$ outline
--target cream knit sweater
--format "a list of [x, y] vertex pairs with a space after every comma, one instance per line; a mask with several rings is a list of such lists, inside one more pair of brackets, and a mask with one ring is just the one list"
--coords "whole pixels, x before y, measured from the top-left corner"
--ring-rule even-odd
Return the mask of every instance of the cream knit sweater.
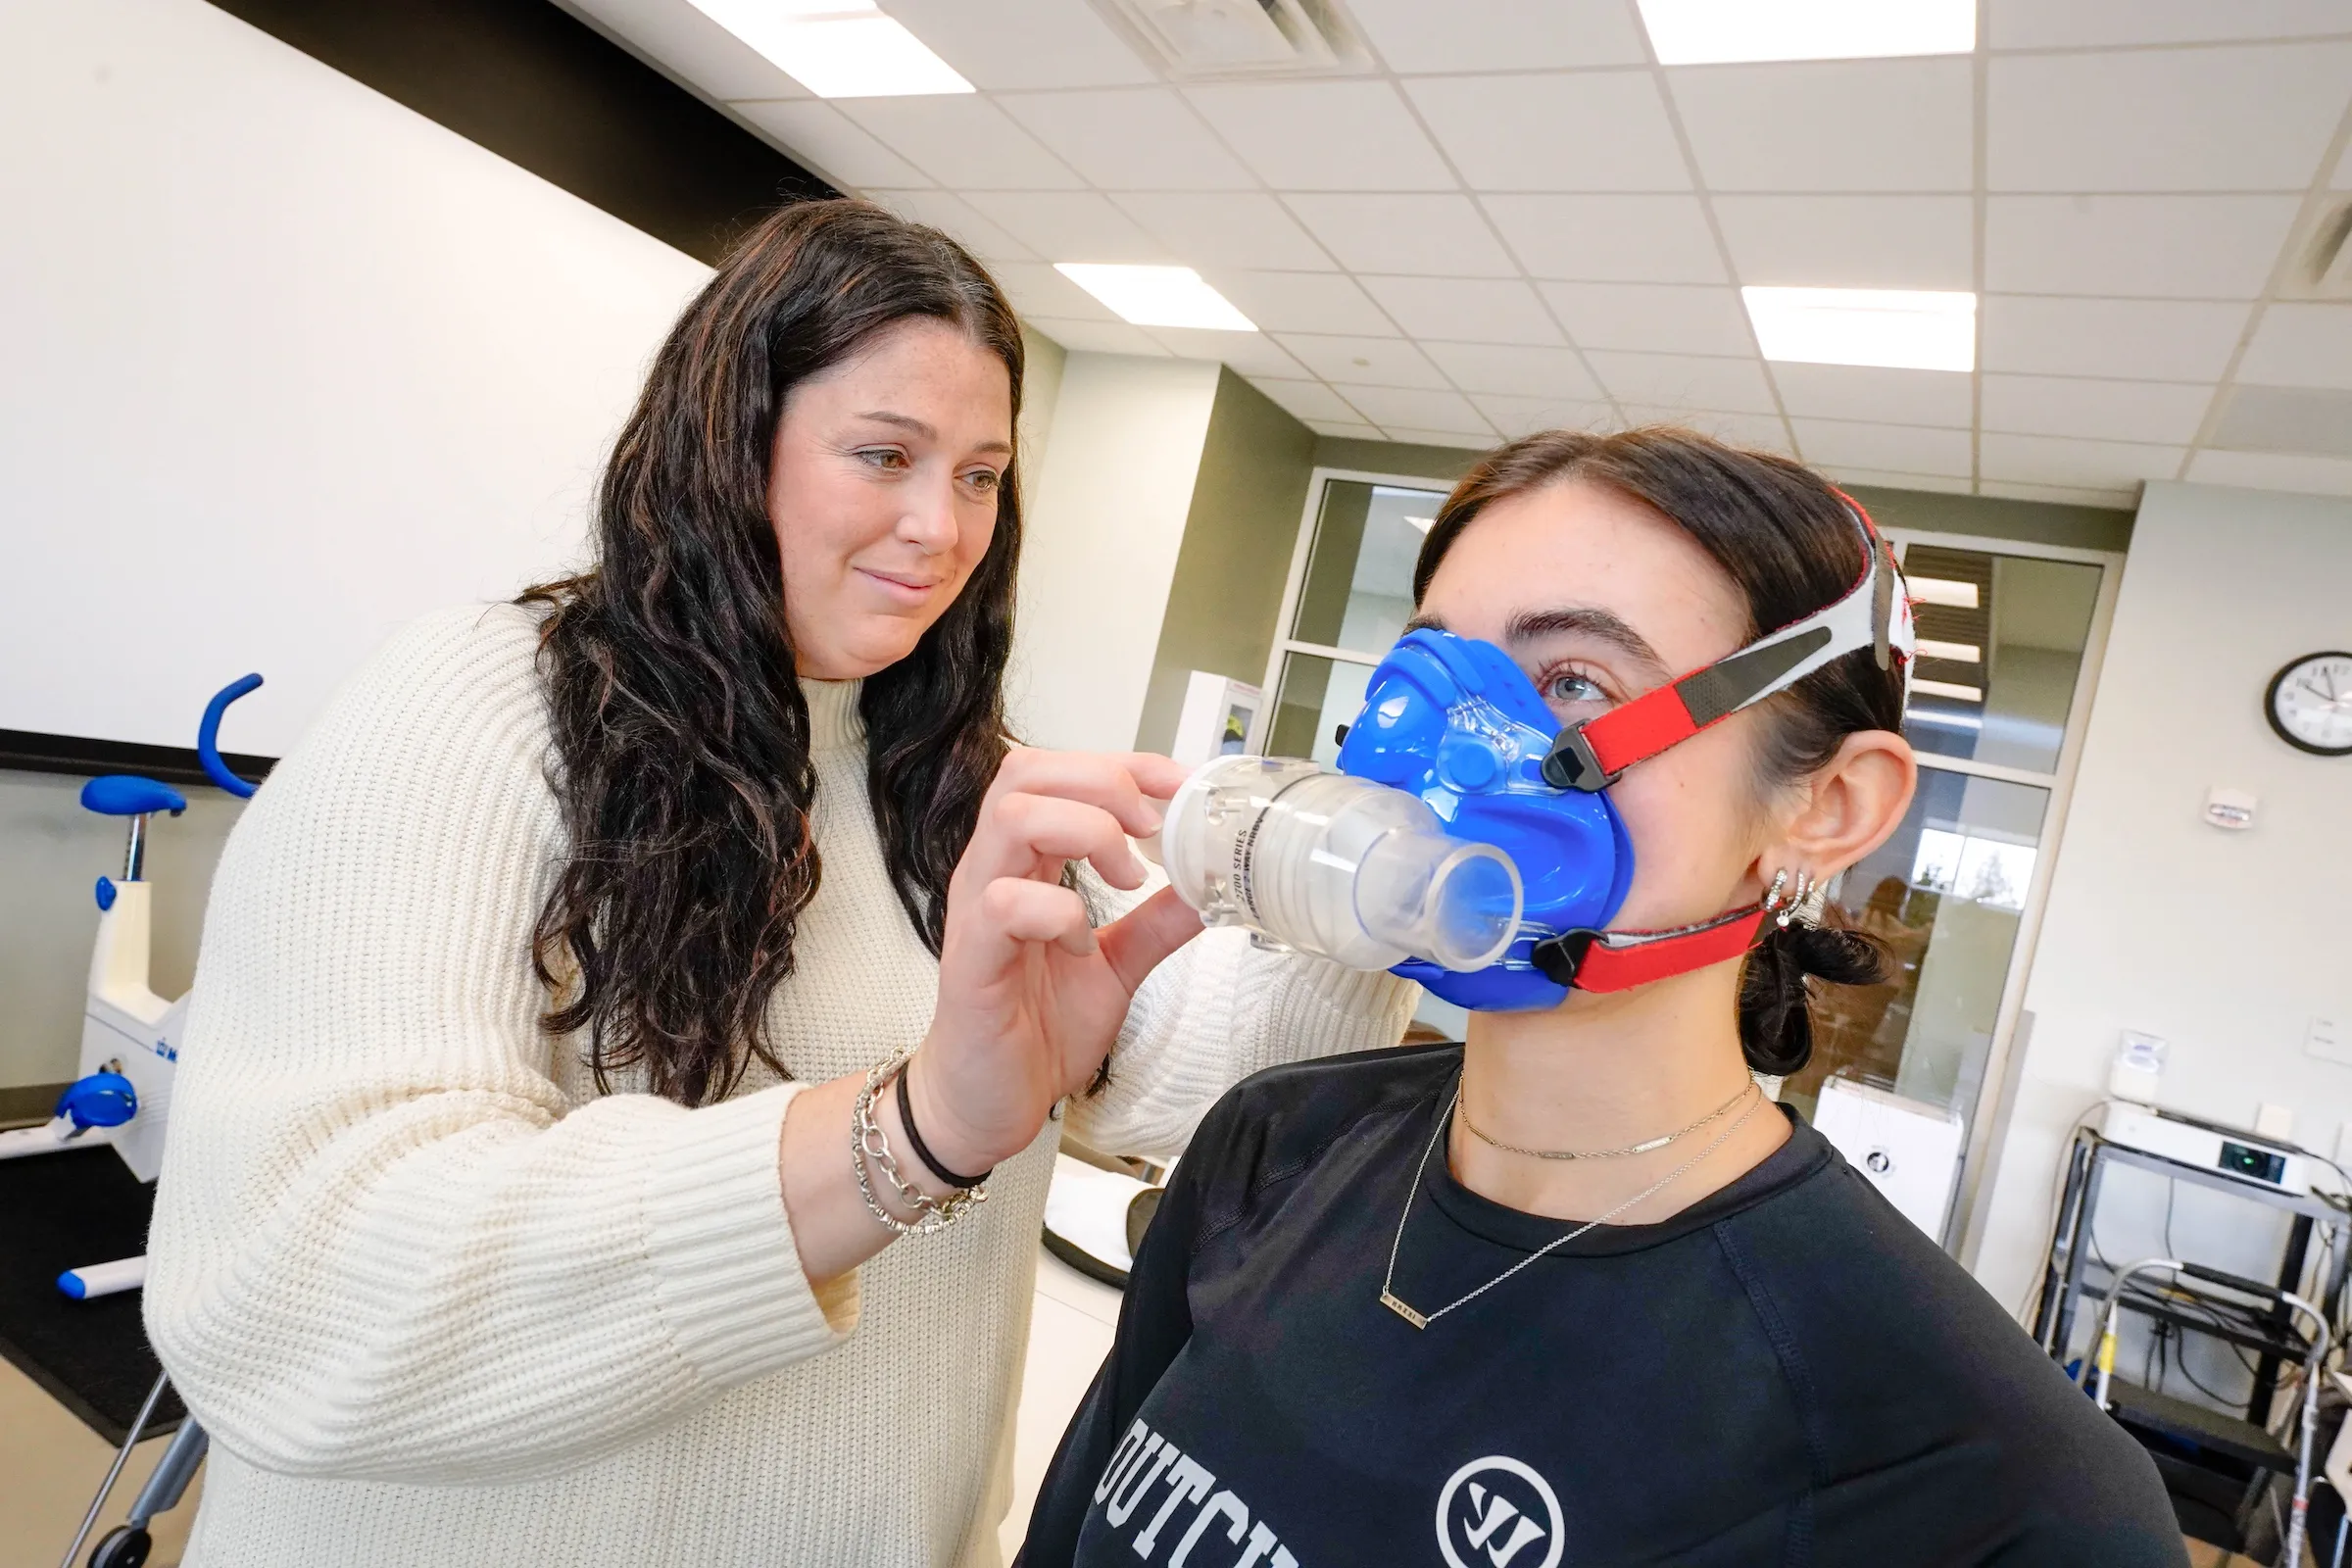
[[[598, 1096], [571, 1043], [543, 1036], [528, 936], [563, 846], [530, 613], [476, 606], [416, 622], [358, 673], [246, 810], [220, 866], [208, 914], [153, 1235], [145, 1320], [162, 1358], [215, 1444], [190, 1565], [938, 1565], [994, 1562], [1044, 1200], [1061, 1123], [997, 1170], [991, 1202], [946, 1236], [902, 1241], [820, 1296], [804, 1278], [778, 1190], [779, 1120], [800, 1085], [860, 1069], [923, 1035], [937, 972], [891, 892], [867, 800], [857, 683], [804, 682], [812, 726], [822, 887], [800, 923], [796, 971], [774, 998], [771, 1036], [797, 1082], [756, 1076], [727, 1102], [691, 1111], [636, 1091]], [[1135, 999], [1103, 1096], [1069, 1104], [1067, 1125], [1098, 1148], [1142, 1153], [1176, 1150], [1216, 1093], [1243, 1074], [1286, 1058], [1396, 1043], [1413, 993], [1401, 982], [1256, 953], [1237, 933], [1207, 932], [1161, 967]]]

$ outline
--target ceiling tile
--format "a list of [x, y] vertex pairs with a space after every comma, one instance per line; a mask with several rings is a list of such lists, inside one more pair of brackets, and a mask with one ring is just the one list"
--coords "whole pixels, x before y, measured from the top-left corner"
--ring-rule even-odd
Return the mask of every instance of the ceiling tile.
[[976, 94], [836, 100], [846, 114], [939, 183], [956, 191], [1079, 188], [1084, 182], [987, 98]]
[[1771, 414], [1777, 411], [1760, 360], [1602, 351], [1592, 351], [1586, 355], [1593, 372], [1618, 401], [1674, 409]]
[[1349, 11], [1391, 70], [1400, 74], [1431, 72], [1533, 69], [1642, 64], [1646, 60], [1642, 36], [1628, 0], [1548, 0], [1537, 5], [1524, 0], [1447, 0], [1440, 6], [1425, 0], [1350, 0]]
[[1365, 276], [1360, 282], [1408, 335], [1418, 338], [1490, 343], [1554, 344], [1562, 342], [1558, 329], [1530, 285], [1520, 280]]
[[1117, 193], [1111, 199], [1185, 261], [1197, 268], [1223, 266], [1293, 270], [1330, 270], [1335, 264], [1276, 199], [1263, 193]]
[[2352, 460], [2285, 455], [2209, 450], [2200, 452], [2192, 459], [2187, 477], [2196, 482], [2328, 495], [2352, 496]]
[[1456, 182], [1396, 90], [1385, 80], [1205, 84], [1185, 89], [1193, 104], [1269, 185], [1286, 190], [1449, 190]]
[[1031, 191], [1011, 192], [975, 190], [965, 193], [965, 202], [1041, 256], [1053, 262], [1165, 264], [1175, 260], [1163, 245], [1147, 234], [1105, 197], [1087, 191]]
[[1178, 95], [1166, 88], [1005, 95], [997, 101], [1049, 148], [1097, 186], [1108, 190], [1180, 191], [1250, 190], [1256, 187], [1252, 175], [1217, 140]]
[[1391, 425], [1384, 427], [1384, 433], [1389, 440], [1398, 443], [1456, 448], [1482, 452], [1494, 444], [1492, 432], [1462, 433], [1441, 430], [1425, 430]]
[[2093, 488], [2126, 488], [2144, 479], [2173, 477], [2187, 450], [2185, 446], [2101, 441], [2040, 435], [1988, 432], [1980, 437], [1980, 474], [1983, 479]]
[[1690, 175], [1653, 73], [1644, 70], [1535, 75], [1421, 78], [1407, 81], [1404, 88], [1465, 182], [1474, 189], [1499, 191], [1689, 190]]
[[1397, 337], [1397, 330], [1350, 276], [1335, 273], [1270, 272], [1211, 269], [1206, 280], [1263, 330], [1378, 337]]
[[1936, 493], [1970, 494], [1975, 487], [1967, 477], [1892, 472], [1846, 465], [1815, 465], [1815, 468], [1834, 482], [1840, 484]]
[[1155, 74], [1084, 0], [992, 0], [981, 6], [967, 0], [888, 0], [885, 9], [971, 82], [985, 90], [1103, 86], [1150, 83]]
[[909, 219], [944, 230], [993, 266], [1011, 261], [1035, 260], [1034, 254], [994, 221], [977, 213], [959, 197], [942, 190], [868, 190], [869, 198]]
[[1789, 420], [1807, 463], [1856, 466], [1887, 471], [1963, 477], [1971, 473], [1971, 437], [1967, 431], [1875, 423], [1796, 417]]
[[1738, 295], [1730, 289], [1688, 285], [1546, 282], [1540, 288], [1570, 335], [1583, 347], [1726, 356], [1753, 355], [1756, 347]]
[[1474, 393], [1469, 400], [1509, 440], [1544, 430], [1611, 428], [1622, 422], [1614, 406], [1602, 401]]
[[1622, 405], [1627, 425], [1663, 424], [1695, 430], [1730, 445], [1788, 454], [1793, 451], [1786, 424], [1776, 416], [1697, 410], [1630, 403]]
[[1305, 377], [1308, 371], [1263, 333], [1181, 328], [1154, 327], [1146, 329], [1152, 338], [1179, 358], [1220, 361], [1245, 376]]
[[1973, 186], [1972, 65], [1967, 56], [1683, 68], [1666, 73], [1700, 171], [1711, 190], [1920, 192], [1967, 190]]
[[1989, 188], [2004, 191], [2304, 190], [2352, 92], [2352, 43], [2157, 50], [2131, 53], [1994, 58], [1989, 65], [1987, 177]]
[[1580, 358], [1572, 349], [1446, 343], [1423, 344], [1429, 356], [1464, 392], [1519, 395], [1528, 397], [1601, 401], [1607, 398]]
[[1980, 366], [1984, 370], [2176, 381], [2213, 381], [2223, 373], [2249, 314], [2246, 306], [2226, 303], [2037, 297], [1990, 295], [1982, 301]]
[[1318, 376], [1336, 383], [1443, 389], [1446, 378], [1412, 343], [1396, 338], [1278, 333], [1277, 342]]
[[2236, 380], [2253, 384], [2352, 389], [2352, 305], [2274, 304], [2265, 312], [2237, 370]]
[[1492, 234], [1469, 198], [1456, 194], [1298, 194], [1285, 198], [1291, 209], [1345, 267], [1357, 271], [1465, 277], [1516, 276], [1518, 270]]
[[1565, 280], [1706, 283], [1727, 282], [1715, 241], [1697, 198], [1685, 195], [1495, 195], [1483, 198], [1483, 205], [1531, 276]]
[[621, 40], [708, 98], [720, 101], [812, 97], [806, 88], [698, 8], [681, 0], [565, 0], [565, 7]]
[[1792, 416], [1967, 428], [1974, 421], [1972, 377], [1965, 372], [1786, 363], [1772, 363], [1768, 368], [1786, 409]]
[[1074, 320], [1024, 317], [1030, 325], [1073, 352], [1094, 352], [1166, 358], [1167, 351], [1155, 342], [1142, 329], [1120, 321]]
[[2253, 298], [2262, 292], [2301, 203], [2293, 195], [2004, 195], [1987, 199], [1984, 287], [2007, 292], [2156, 297]]
[[2352, 32], [2352, 17], [2340, 0], [2072, 0], [2060, 5], [2047, 0], [1987, 0], [1986, 32], [1989, 48], [2003, 50], [2242, 40]]
[[1368, 418], [1385, 427], [1402, 425], [1426, 431], [1442, 431], [1489, 436], [1493, 433], [1484, 416], [1459, 393], [1445, 390], [1379, 386], [1359, 386], [1341, 383], [1334, 388]]
[[1111, 322], [1120, 320], [1117, 315], [1046, 263], [1037, 262], [996, 262], [989, 268], [1017, 313], [1026, 318]]
[[2177, 444], [2192, 441], [2214, 394], [2211, 385], [2014, 375], [1989, 373], [1983, 376], [1982, 428], [1992, 431]]
[[1318, 380], [1301, 380], [1250, 375], [1247, 379], [1270, 399], [1295, 416], [1306, 421], [1322, 420], [1352, 421], [1360, 417], [1356, 411], [1326, 384]]
[[828, 104], [811, 98], [798, 100], [736, 102], [728, 107], [782, 144], [787, 151], [839, 185], [852, 188], [922, 186], [929, 182], [924, 174]]
[[1973, 200], [1965, 196], [1717, 195], [1712, 204], [1740, 283], [1753, 285], [1970, 290], [1975, 286]]
[[2127, 486], [2112, 488], [2091, 488], [1985, 479], [1978, 492], [1988, 497], [2116, 509], [2136, 509], [2140, 495], [2140, 482], [2132, 481]]
[[1311, 419], [1306, 421], [1309, 428], [1319, 435], [1348, 439], [1378, 441], [1387, 439], [1377, 426], [1362, 422]]

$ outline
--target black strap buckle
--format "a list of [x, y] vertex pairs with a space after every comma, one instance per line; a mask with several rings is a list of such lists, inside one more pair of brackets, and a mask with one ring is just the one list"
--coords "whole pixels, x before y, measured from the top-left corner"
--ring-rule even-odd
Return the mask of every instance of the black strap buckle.
[[1543, 762], [1541, 771], [1545, 782], [1554, 788], [1593, 793], [1612, 786], [1623, 773], [1606, 771], [1583, 732], [1586, 721], [1581, 720], [1559, 731]]
[[1572, 987], [1576, 976], [1592, 947], [1603, 933], [1590, 929], [1576, 929], [1535, 944], [1530, 954], [1536, 968], [1549, 981], [1564, 988]]

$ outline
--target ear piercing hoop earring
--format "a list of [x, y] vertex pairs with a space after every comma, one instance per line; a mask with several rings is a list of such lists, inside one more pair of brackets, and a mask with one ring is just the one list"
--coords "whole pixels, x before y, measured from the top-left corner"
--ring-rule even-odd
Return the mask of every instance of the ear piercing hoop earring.
[[1762, 902], [1763, 909], [1773, 917], [1779, 928], [1786, 929], [1793, 923], [1811, 927], [1819, 925], [1826, 900], [1827, 884], [1808, 870], [1777, 870]]

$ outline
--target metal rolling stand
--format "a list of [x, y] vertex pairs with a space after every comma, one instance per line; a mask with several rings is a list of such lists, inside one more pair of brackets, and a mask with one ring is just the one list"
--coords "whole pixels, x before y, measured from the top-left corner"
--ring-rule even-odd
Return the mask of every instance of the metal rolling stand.
[[[2198, 1186], [2290, 1215], [2290, 1227], [2276, 1282], [2278, 1290], [2292, 1292], [2301, 1287], [2315, 1231], [2324, 1228], [2332, 1237], [2326, 1279], [2317, 1282], [2321, 1308], [2329, 1322], [2336, 1321], [2352, 1261], [2352, 1215], [2316, 1195], [2294, 1196], [2240, 1177], [2110, 1142], [2086, 1127], [2075, 1137], [2033, 1330], [2045, 1350], [2062, 1363], [2067, 1359], [2082, 1301], [2108, 1298], [2113, 1271], [2092, 1259], [2089, 1239], [2106, 1172], [2117, 1164]], [[2113, 1414], [2126, 1424], [2185, 1441], [2261, 1470], [2293, 1474], [2296, 1457], [2268, 1431], [2281, 1366], [2302, 1361], [2309, 1350], [2287, 1308], [2277, 1303], [2249, 1312], [2246, 1326], [2181, 1311], [2152, 1293], [2130, 1292], [2121, 1302], [2123, 1309], [2243, 1348], [2256, 1355], [2254, 1382], [2242, 1419], [2118, 1379], [2114, 1382]], [[2230, 1277], [2200, 1269], [2227, 1284]], [[2252, 1292], [2268, 1290], [2248, 1280]]]

